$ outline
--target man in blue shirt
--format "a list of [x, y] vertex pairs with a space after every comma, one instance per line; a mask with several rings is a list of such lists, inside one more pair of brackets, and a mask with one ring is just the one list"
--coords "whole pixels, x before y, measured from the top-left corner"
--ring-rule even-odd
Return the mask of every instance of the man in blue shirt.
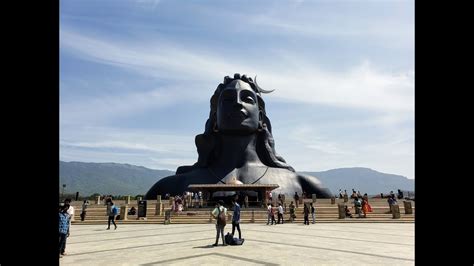
[[61, 259], [63, 254], [64, 255], [65, 255], [63, 251], [64, 251], [66, 244], [67, 235], [69, 230], [69, 223], [70, 217], [67, 212], [69, 208], [69, 204], [65, 204], [61, 206], [60, 205], [59, 218], [59, 255]]
[[232, 200], [232, 202], [234, 206], [234, 211], [232, 219], [232, 235], [234, 235], [235, 229], [236, 228], [237, 228], [239, 235], [239, 239], [241, 239], [240, 219], [240, 205], [234, 200]]

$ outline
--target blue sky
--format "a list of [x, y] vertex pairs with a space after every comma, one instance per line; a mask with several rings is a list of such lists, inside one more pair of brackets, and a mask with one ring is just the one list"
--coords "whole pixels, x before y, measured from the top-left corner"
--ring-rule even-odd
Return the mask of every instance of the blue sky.
[[264, 96], [267, 112], [272, 124], [277, 152], [298, 171], [320, 171], [343, 167], [365, 167], [414, 179], [414, 1], [337, 1], [245, 1], [93, 0], [62, 0], [60, 5], [60, 159], [66, 161], [130, 163], [156, 169], [174, 170], [181, 165], [191, 165], [198, 159], [193, 137], [203, 132], [209, 113], [209, 99], [224, 76], [239, 73], [255, 77], [262, 88], [276, 90]]

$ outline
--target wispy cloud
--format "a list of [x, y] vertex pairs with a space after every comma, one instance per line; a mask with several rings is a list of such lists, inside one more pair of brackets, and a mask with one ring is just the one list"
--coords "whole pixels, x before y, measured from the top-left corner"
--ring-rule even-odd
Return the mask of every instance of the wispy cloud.
[[[137, 71], [145, 75], [182, 79], [200, 80], [207, 84], [221, 80], [222, 76], [228, 75], [241, 70], [251, 75], [258, 73], [260, 86], [277, 89], [275, 93], [268, 95], [287, 101], [293, 101], [311, 103], [316, 103], [359, 108], [367, 108], [385, 110], [412, 111], [414, 107], [414, 78], [412, 68], [401, 73], [384, 73], [367, 61], [344, 72], [332, 72], [324, 70], [319, 66], [289, 54], [278, 57], [280, 64], [287, 66], [286, 71], [273, 67], [272, 63], [243, 62], [239, 56], [234, 57], [214, 54], [210, 51], [199, 51], [181, 50], [172, 45], [162, 45], [159, 50], [144, 50], [138, 45], [102, 40], [63, 30], [63, 47], [80, 53], [80, 56], [105, 64], [110, 64], [116, 67]], [[185, 95], [203, 95], [202, 91], [210, 89], [206, 88], [181, 88], [187, 90]]]
[[[97, 127], [83, 127], [75, 126], [71, 128], [63, 125], [60, 142], [60, 158], [67, 161], [76, 160], [82, 160], [79, 158], [88, 158], [87, 161], [94, 162], [108, 162], [114, 160], [117, 162], [139, 162], [138, 165], [159, 169], [166, 169], [175, 170], [176, 167], [186, 162], [194, 163], [197, 159], [196, 149], [194, 145], [194, 137], [192, 131], [189, 134], [165, 133], [154, 130], [133, 129], [127, 128]], [[177, 158], [182, 158], [180, 163]], [[176, 158], [174, 161], [170, 158]]]
[[198, 99], [204, 99], [203, 94], [190, 94], [185, 92], [190, 86], [183, 84], [186, 87], [161, 87], [147, 91], [139, 92], [130, 91], [116, 95], [107, 95], [100, 97], [95, 96], [90, 98], [86, 98], [81, 100], [77, 99], [72, 99], [75, 101], [64, 101], [60, 103], [61, 114], [60, 119], [62, 123], [67, 124], [98, 123], [111, 118], [118, 117], [128, 117], [149, 111], [150, 109], [157, 110], [164, 107], [171, 106], [183, 101], [192, 102]]
[[232, 70], [236, 68], [246, 69], [237, 65], [233, 61], [225, 59], [218, 59], [209, 54], [204, 51], [188, 51], [189, 48], [180, 47], [180, 45], [171, 42], [162, 37], [156, 36], [145, 43], [131, 42], [127, 42], [121, 39], [117, 40], [86, 36], [64, 27], [61, 30], [61, 48], [71, 52], [85, 59], [93, 61], [97, 63], [110, 65], [121, 68], [131, 70], [144, 75], [164, 79], [185, 79], [202, 80], [206, 75], [215, 76], [221, 76], [227, 73], [226, 70]]
[[[397, 131], [391, 132], [378, 131], [381, 135], [375, 136], [369, 132], [364, 134], [358, 131], [353, 133], [359, 136], [355, 138], [334, 137], [332, 131], [328, 132], [323, 132], [319, 126], [313, 125], [298, 125], [287, 134], [276, 140], [277, 150], [293, 167], [299, 171], [320, 171], [337, 168], [358, 166], [370, 168], [385, 172], [399, 174], [406, 176], [409, 178], [414, 178], [414, 157], [413, 134], [411, 129], [398, 127]], [[349, 127], [344, 129], [349, 132], [353, 130]]]
[[145, 7], [150, 7], [151, 5], [151, 9], [154, 10], [158, 5], [161, 1], [162, 0], [134, 0], [139, 4], [141, 4], [147, 6]]
[[309, 65], [304, 62], [294, 62], [289, 66], [293, 73], [268, 73], [266, 72], [261, 75], [261, 86], [279, 90], [279, 91], [269, 95], [284, 100], [333, 105], [343, 107], [365, 108], [378, 110], [391, 111], [414, 111], [414, 78], [411, 74], [412, 70], [402, 73], [384, 73], [378, 70], [366, 61], [346, 72], [340, 73], [336, 73], [323, 70], [317, 66]]
[[303, 35], [310, 38], [331, 37], [342, 37], [346, 38], [361, 37], [370, 37], [374, 39], [385, 40], [383, 39], [398, 37], [410, 37], [414, 32], [414, 26], [413, 22], [405, 22], [401, 25], [400, 22], [382, 17], [375, 22], [373, 18], [369, 19], [362, 17], [347, 17], [347, 14], [342, 13], [320, 14], [316, 16], [309, 14], [284, 20], [281, 16], [287, 15], [283, 12], [276, 14], [262, 14], [248, 18], [249, 23], [259, 26], [264, 27], [268, 30], [273, 30], [283, 35]]

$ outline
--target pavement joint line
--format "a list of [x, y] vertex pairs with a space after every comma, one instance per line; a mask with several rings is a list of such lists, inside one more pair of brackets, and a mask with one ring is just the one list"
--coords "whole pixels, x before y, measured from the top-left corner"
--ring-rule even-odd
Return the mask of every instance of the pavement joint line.
[[[378, 241], [363, 239], [357, 239], [338, 237], [324, 236], [320, 235], [306, 234], [302, 234], [290, 233], [290, 235], [302, 236], [306, 236], [318, 238], [322, 238], [335, 239], [353, 241], [368, 242], [386, 244], [398, 245], [409, 246], [413, 246], [415, 245], [399, 243], [390, 242]], [[281, 235], [283, 233], [281, 232], [264, 231], [260, 230], [248, 229], [245, 231], [263, 232], [277, 234]]]
[[183, 257], [165, 260], [148, 263], [144, 264], [139, 264], [146, 266], [158, 264], [163, 264], [180, 260], [183, 260], [193, 258], [209, 256], [221, 256], [226, 258], [230, 258], [243, 261], [273, 266], [275, 265], [279, 265], [280, 264], [270, 263], [266, 262], [248, 258], [240, 257], [232, 255], [213, 252], [211, 253], [207, 253], [198, 255], [194, 255]]
[[352, 254], [371, 256], [387, 258], [392, 259], [410, 261], [414, 261], [414, 259], [402, 258], [390, 256], [373, 254], [357, 251], [348, 250], [340, 249], [327, 248], [323, 247], [309, 246], [294, 244], [288, 244], [276, 242], [267, 241], [263, 240], [249, 239], [249, 241], [253, 241], [265, 243], [269, 243], [279, 245], [283, 245], [290, 246], [307, 248], [314, 249], [319, 249], [338, 252], [349, 253], [354, 253]]

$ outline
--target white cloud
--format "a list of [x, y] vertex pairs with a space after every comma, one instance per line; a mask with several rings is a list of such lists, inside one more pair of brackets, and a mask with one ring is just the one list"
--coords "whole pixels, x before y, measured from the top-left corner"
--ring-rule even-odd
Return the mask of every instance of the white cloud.
[[149, 130], [122, 128], [100, 127], [82, 127], [78, 126], [70, 127], [61, 125], [62, 128], [60, 136], [60, 159], [67, 161], [114, 162], [131, 163], [157, 169], [166, 169], [175, 170], [177, 166], [187, 163], [192, 164], [197, 161], [197, 154], [194, 142], [194, 132], [185, 135], [173, 133], [160, 132]]
[[[281, 65], [285, 65], [287, 70], [276, 69], [271, 63], [243, 62], [239, 55], [233, 58], [228, 55], [223, 56], [201, 51], [189, 51], [180, 49], [175, 46], [162, 45], [158, 50], [148, 50], [136, 45], [90, 38], [62, 29], [62, 41], [64, 48], [79, 51], [81, 55], [101, 63], [111, 64], [117, 67], [138, 71], [145, 75], [172, 77], [176, 79], [199, 80], [209, 84], [218, 84], [224, 75], [231, 75], [236, 70], [243, 70], [252, 76], [258, 72], [259, 84], [265, 88], [278, 89], [267, 97], [274, 97], [287, 101], [291, 101], [326, 104], [347, 107], [402, 111], [414, 111], [414, 83], [413, 70], [409, 69], [401, 73], [384, 73], [366, 61], [345, 72], [335, 72], [325, 71], [321, 67], [290, 55], [281, 55], [280, 61]], [[204, 91], [210, 93], [208, 86], [204, 88], [185, 88], [185, 95], [202, 96]], [[151, 104], [153, 97], [144, 100]]]
[[113, 117], [124, 117], [134, 115], [138, 113], [143, 113], [152, 109], [158, 109], [164, 107], [175, 105], [179, 102], [183, 101], [190, 102], [204, 99], [204, 96], [200, 94], [190, 94], [185, 92], [190, 86], [183, 84], [184, 88], [178, 87], [161, 87], [147, 91], [139, 92], [130, 91], [120, 94], [102, 96], [102, 97], [85, 98], [81, 100], [75, 98], [68, 101], [62, 101], [60, 104], [60, 114], [61, 123], [66, 124], [98, 123]]
[[266, 72], [259, 75], [260, 79], [259, 84], [264, 88], [276, 89], [276, 91], [266, 97], [273, 97], [288, 101], [296, 101], [310, 103], [326, 104], [334, 106], [344, 107], [363, 108], [386, 111], [398, 111], [405, 112], [414, 110], [414, 80], [409, 74], [411, 70], [404, 73], [390, 74], [379, 71], [366, 61], [360, 65], [353, 68], [347, 72], [343, 73], [333, 73], [322, 70], [318, 67], [309, 65], [304, 62], [295, 62], [289, 66], [293, 73], [271, 73]]
[[72, 127], [61, 125], [60, 140], [62, 145], [81, 148], [113, 148], [122, 149], [143, 150], [156, 152], [183, 153], [195, 151], [193, 131], [185, 135], [168, 132], [162, 132], [155, 130], [149, 130], [111, 127], [81, 126], [76, 125]]
[[334, 131], [339, 131], [339, 128], [323, 127], [319, 125], [312, 125], [302, 124], [289, 128], [279, 129], [287, 133], [276, 139], [277, 152], [283, 156], [289, 164], [293, 166], [297, 171], [322, 171], [336, 168], [357, 166], [370, 168], [383, 172], [403, 175], [409, 178], [414, 178], [414, 158], [413, 129], [409, 127], [399, 127], [378, 128], [377, 132], [370, 132], [370, 125], [366, 134], [356, 131], [358, 137], [352, 138], [350, 132], [354, 130], [352, 126], [343, 127], [344, 132], [344, 136], [334, 136]]
[[375, 19], [371, 16], [370, 20], [355, 14], [336, 13], [324, 14], [318, 14], [315, 18], [314, 14], [307, 14], [296, 17], [289, 17], [281, 11], [279, 13], [267, 14], [262, 14], [248, 18], [247, 21], [255, 26], [262, 26], [267, 30], [273, 30], [283, 35], [293, 35], [298, 34], [307, 37], [342, 37], [346, 38], [361, 37], [372, 37], [372, 39], [384, 40], [399, 37], [403, 37], [406, 39], [414, 39], [406, 37], [412, 37], [414, 32], [414, 26], [413, 21], [408, 22], [406, 21], [394, 20], [386, 17]]

